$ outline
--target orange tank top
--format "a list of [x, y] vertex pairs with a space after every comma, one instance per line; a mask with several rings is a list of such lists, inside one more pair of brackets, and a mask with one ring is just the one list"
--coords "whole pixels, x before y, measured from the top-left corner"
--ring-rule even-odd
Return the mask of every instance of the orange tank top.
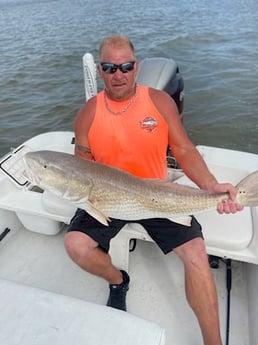
[[[144, 178], [167, 178], [166, 152], [168, 143], [168, 127], [166, 122], [153, 103], [149, 95], [148, 87], [138, 85], [135, 100], [126, 111], [121, 114], [113, 114], [106, 107], [104, 99], [104, 90], [97, 94], [97, 99], [96, 112], [90, 129], [88, 135], [88, 139], [90, 148], [95, 161], [122, 169], [136, 176]], [[108, 106], [115, 112], [119, 112], [129, 102], [115, 102], [108, 99]]]

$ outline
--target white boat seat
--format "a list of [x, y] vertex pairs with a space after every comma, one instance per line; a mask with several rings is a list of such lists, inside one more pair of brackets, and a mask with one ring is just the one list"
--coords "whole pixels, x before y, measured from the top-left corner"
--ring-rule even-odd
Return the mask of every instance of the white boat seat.
[[[252, 240], [253, 236], [253, 228], [251, 211], [248, 207], [240, 213], [233, 215], [220, 215], [213, 211], [206, 212], [198, 215], [196, 217], [202, 226], [206, 247], [209, 254], [225, 257], [231, 257], [233, 252], [236, 259], [242, 250], [246, 249]], [[142, 226], [136, 223], [130, 223], [123, 228], [116, 237], [111, 240], [110, 253], [114, 264], [121, 269], [128, 270], [129, 262], [129, 247], [131, 239], [138, 239], [153, 242], [153, 240]]]
[[74, 298], [31, 287], [5, 280], [0, 279], [0, 295], [5, 297], [0, 299], [0, 343], [6, 345], [11, 345], [15, 344], [24, 345], [44, 345], [48, 344], [63, 345], [137, 345], [165, 345], [165, 330], [158, 325], [154, 323], [135, 316], [131, 314], [108, 307], [91, 303]]

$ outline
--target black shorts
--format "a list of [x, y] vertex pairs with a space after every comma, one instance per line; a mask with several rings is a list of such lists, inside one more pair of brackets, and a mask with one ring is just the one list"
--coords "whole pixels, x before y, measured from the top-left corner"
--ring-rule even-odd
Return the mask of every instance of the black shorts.
[[107, 253], [109, 250], [110, 241], [122, 228], [126, 223], [139, 223], [144, 227], [150, 236], [157, 244], [164, 253], [167, 254], [175, 248], [195, 238], [203, 238], [201, 226], [193, 216], [192, 217], [191, 226], [186, 226], [170, 221], [171, 220], [157, 218], [132, 221], [126, 221], [112, 218], [108, 227], [99, 222], [82, 209], [78, 209], [71, 221], [68, 231], [79, 231], [85, 233], [98, 243], [100, 247]]

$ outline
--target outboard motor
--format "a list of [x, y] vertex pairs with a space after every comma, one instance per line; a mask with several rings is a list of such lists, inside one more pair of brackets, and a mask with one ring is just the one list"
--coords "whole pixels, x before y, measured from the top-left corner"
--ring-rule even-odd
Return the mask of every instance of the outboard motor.
[[183, 113], [184, 97], [184, 83], [177, 64], [173, 59], [163, 58], [156, 57], [158, 58], [147, 58], [141, 61], [139, 67], [139, 71], [137, 77], [137, 83], [158, 89], [166, 91], [174, 100], [177, 106], [179, 114]]

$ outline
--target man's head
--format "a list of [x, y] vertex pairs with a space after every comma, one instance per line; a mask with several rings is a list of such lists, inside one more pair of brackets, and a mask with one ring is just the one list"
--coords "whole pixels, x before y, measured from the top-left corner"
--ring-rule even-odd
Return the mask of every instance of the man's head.
[[131, 41], [126, 36], [118, 35], [114, 35], [105, 38], [101, 41], [99, 51], [100, 63], [98, 66], [99, 73], [104, 82], [106, 90], [110, 98], [119, 101], [119, 100], [123, 101], [131, 97], [134, 92], [135, 80], [138, 69], [138, 63], [135, 56], [134, 47]]
[[99, 51], [100, 61], [102, 61], [102, 56], [103, 48], [105, 48], [107, 46], [118, 49], [124, 49], [128, 48], [131, 50], [133, 57], [134, 61], [136, 59], [135, 54], [134, 56], [135, 51], [133, 43], [130, 40], [127, 36], [119, 35], [113, 35], [111, 36], [105, 37], [101, 42], [99, 47]]

